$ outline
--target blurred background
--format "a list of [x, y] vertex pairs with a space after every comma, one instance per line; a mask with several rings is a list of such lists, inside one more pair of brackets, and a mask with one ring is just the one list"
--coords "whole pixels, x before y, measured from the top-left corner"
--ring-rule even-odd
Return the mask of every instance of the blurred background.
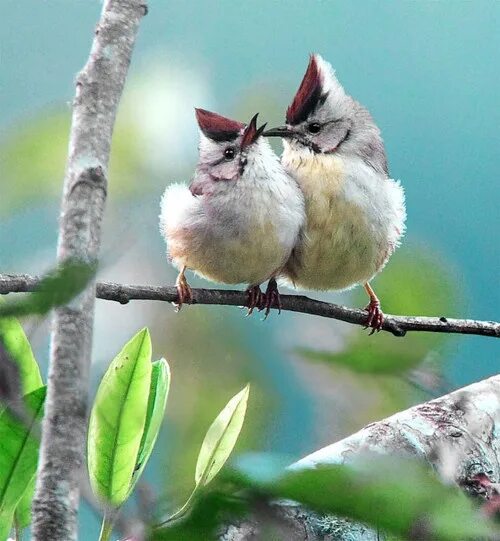
[[[283, 122], [284, 111], [299, 84], [311, 52], [318, 52], [331, 62], [347, 91], [369, 108], [384, 135], [392, 178], [401, 179], [407, 195], [408, 229], [404, 244], [373, 284], [387, 313], [498, 319], [499, 168], [500, 84], [500, 4], [497, 0], [385, 1], [252, 1], [149, 0], [150, 12], [142, 23], [114, 134], [100, 278], [130, 284], [173, 284], [176, 273], [166, 261], [164, 244], [158, 230], [159, 200], [167, 183], [190, 179], [197, 157], [197, 132], [193, 111], [197, 105], [246, 122], [256, 111], [271, 125]], [[369, 338], [361, 328], [311, 316], [273, 313], [266, 322], [229, 307], [185, 307], [179, 315], [166, 303], [133, 302], [126, 306], [97, 301], [91, 394], [112, 358], [130, 336], [145, 325], [151, 328], [155, 356], [168, 358], [174, 375], [164, 429], [145, 476], [155, 494], [166, 494], [174, 506], [190, 491], [196, 456], [205, 431], [220, 409], [249, 380], [252, 384], [249, 412], [237, 452], [277, 452], [294, 460], [404, 407], [499, 372], [496, 344], [489, 338], [412, 334], [402, 340], [383, 334]], [[87, 58], [102, 4], [96, 0], [4, 0], [0, 29], [0, 272], [41, 274], [55, 263], [58, 212], [67, 146], [74, 77]], [[25, 326], [42, 366], [46, 371], [49, 327], [46, 321], [28, 320]], [[367, 303], [362, 291], [310, 296], [360, 307]], [[88, 507], [81, 514], [82, 539], [96, 539], [100, 522]], [[189, 276], [192, 285], [214, 286]]]

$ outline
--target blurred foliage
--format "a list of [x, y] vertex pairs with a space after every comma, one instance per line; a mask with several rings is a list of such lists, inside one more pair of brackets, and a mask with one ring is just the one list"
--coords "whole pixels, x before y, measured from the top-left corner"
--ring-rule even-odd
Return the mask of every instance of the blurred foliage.
[[149, 539], [158, 540], [180, 539], [188, 541], [217, 539], [221, 524], [238, 524], [242, 516], [250, 515], [274, 535], [268, 539], [288, 539], [286, 526], [271, 503], [277, 499], [293, 500], [320, 514], [323, 533], [328, 536], [328, 514], [347, 518], [388, 534], [390, 539], [430, 539], [437, 541], [471, 540], [494, 534], [494, 525], [488, 522], [458, 488], [442, 484], [427, 465], [414, 460], [391, 457], [369, 456], [360, 457], [351, 465], [324, 465], [311, 469], [285, 471], [277, 468], [272, 456], [267, 456], [260, 463], [253, 461], [252, 466], [228, 471], [211, 491], [199, 495], [189, 516], [164, 528], [153, 530]]
[[28, 294], [21, 300], [17, 299], [0, 304], [0, 318], [16, 316], [37, 315], [46, 315], [52, 308], [66, 304], [83, 291], [96, 272], [96, 265], [75, 260], [69, 260], [47, 274], [42, 278], [34, 291]]
[[[447, 265], [436, 256], [416, 248], [401, 248], [393, 257], [387, 267], [376, 280], [376, 290], [385, 312], [393, 314], [438, 316], [458, 313], [457, 308], [460, 304], [460, 292]], [[327, 362], [348, 368], [357, 372], [372, 374], [400, 374], [422, 363], [431, 352], [443, 346], [448, 338], [446, 334], [438, 333], [410, 332], [403, 338], [395, 337], [385, 331], [371, 337], [356, 330], [350, 336], [344, 349], [339, 352], [320, 351], [307, 349], [298, 349], [299, 353], [308, 360]], [[355, 295], [356, 304], [366, 302], [361, 289]]]
[[[70, 124], [70, 110], [52, 109], [19, 125], [0, 141], [0, 169], [2, 173], [2, 183], [9, 188], [3, 191], [0, 200], [0, 216], [49, 200], [60, 199], [68, 148], [68, 140]], [[126, 197], [143, 192], [147, 179], [141, 172], [141, 158], [135, 135], [136, 130], [133, 124], [126, 117], [118, 116], [114, 132], [109, 170], [109, 191], [113, 197]]]
[[[410, 332], [402, 339], [384, 331], [371, 336], [354, 326], [349, 331], [342, 347], [333, 351], [311, 347], [299, 347], [295, 349], [305, 361], [324, 364], [333, 371], [336, 379], [348, 381], [365, 396], [374, 391], [378, 396], [377, 402], [356, 400], [354, 394], [350, 408], [353, 418], [342, 433], [347, 433], [369, 422], [386, 416], [443, 391], [443, 371], [447, 353], [449, 335], [437, 333]], [[460, 312], [463, 301], [460, 288], [449, 264], [435, 254], [419, 246], [411, 245], [400, 248], [393, 256], [384, 270], [374, 281], [374, 288], [381, 301], [383, 311], [392, 314], [441, 316], [445, 314], [453, 316]], [[362, 287], [354, 291], [352, 303], [356, 306], [366, 306], [367, 299]]]

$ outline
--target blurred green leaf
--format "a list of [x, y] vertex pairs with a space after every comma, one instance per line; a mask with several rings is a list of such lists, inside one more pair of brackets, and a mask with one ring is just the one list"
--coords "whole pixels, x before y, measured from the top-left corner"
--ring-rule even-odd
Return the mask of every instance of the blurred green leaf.
[[[59, 200], [67, 153], [70, 124], [70, 110], [61, 109], [43, 110], [41, 114], [18, 126], [0, 141], [0, 169], [2, 173], [2, 180], [9, 189], [3, 191], [0, 200], [0, 215], [10, 213], [20, 208], [25, 208], [41, 200]], [[141, 171], [144, 159], [142, 149], [136, 137], [137, 129], [130, 115], [119, 115], [113, 135], [113, 142], [109, 170], [109, 187], [114, 199], [144, 192], [145, 183], [137, 183], [137, 176]]]
[[326, 351], [321, 351], [304, 348], [298, 348], [297, 353], [307, 360], [329, 363], [344, 367], [356, 372], [370, 374], [400, 374], [405, 372], [421, 362], [426, 352], [422, 350], [421, 355], [407, 347], [406, 343], [400, 337], [393, 340], [384, 340], [380, 343], [375, 343], [375, 339], [369, 343], [357, 340], [350, 342], [346, 350], [334, 353]]
[[442, 484], [429, 467], [414, 460], [406, 460], [393, 457], [373, 457], [365, 457], [354, 465], [320, 465], [312, 469], [291, 470], [267, 482], [251, 478], [246, 472], [239, 479], [242, 484], [267, 493], [269, 497], [290, 499], [318, 512], [336, 515], [364, 523], [394, 535], [406, 538], [421, 528], [425, 538], [435, 541], [450, 541], [481, 538], [492, 534], [494, 528], [473, 507], [469, 499], [457, 488]]
[[35, 476], [30, 482], [28, 486], [20, 500], [16, 508], [14, 517], [18, 528], [22, 530], [29, 526], [31, 522], [31, 506], [35, 490], [36, 478]]
[[32, 314], [43, 315], [55, 307], [67, 304], [85, 288], [96, 272], [96, 265], [77, 261], [68, 261], [48, 274], [42, 279], [34, 292], [28, 294], [21, 300], [16, 300], [4, 303], [0, 307], [0, 318], [14, 316], [18, 317]]
[[27, 488], [34, 478], [36, 471], [38, 458], [39, 440], [34, 434], [39, 420], [42, 416], [46, 391], [46, 387], [41, 387], [24, 397], [25, 406], [25, 418], [21, 419], [13, 415], [9, 409], [5, 409], [0, 416], [0, 514], [7, 512], [12, 514]]
[[[0, 321], [0, 340], [3, 344], [10, 358], [18, 367], [21, 387], [22, 396], [27, 394], [43, 385], [39, 367], [34, 357], [30, 344], [22, 327], [18, 320], [14, 318], [2, 318]], [[0, 308], [4, 304], [0, 302]]]
[[136, 468], [133, 477], [133, 481], [130, 487], [129, 492], [131, 492], [145, 467], [154, 447], [164, 416], [170, 386], [171, 376], [169, 365], [163, 357], [162, 359], [153, 362], [147, 411], [144, 429], [136, 461]]
[[[461, 304], [460, 291], [449, 265], [434, 254], [415, 246], [398, 250], [382, 273], [374, 280], [373, 285], [380, 299], [384, 311], [393, 314], [440, 316], [447, 314], [456, 315]], [[439, 333], [409, 333], [403, 338], [394, 337], [388, 333], [381, 333], [371, 337], [357, 330], [347, 338], [346, 346], [342, 351], [332, 352], [301, 348], [297, 352], [305, 359], [344, 367], [359, 373], [387, 375], [404, 373], [427, 360], [429, 353], [442, 347], [447, 339], [446, 335]], [[361, 306], [366, 303], [366, 296], [360, 287], [354, 296], [354, 304]]]
[[235, 445], [243, 425], [246, 411], [249, 393], [249, 384], [231, 399], [217, 417], [208, 430], [201, 447], [196, 466], [195, 480], [196, 485], [205, 486], [215, 477], [227, 460]]
[[115, 507], [119, 507], [127, 498], [132, 481], [146, 420], [152, 368], [151, 357], [151, 341], [149, 331], [144, 328], [129, 341], [111, 363], [99, 386], [91, 413], [88, 438], [88, 465], [91, 484], [94, 492], [99, 499]]

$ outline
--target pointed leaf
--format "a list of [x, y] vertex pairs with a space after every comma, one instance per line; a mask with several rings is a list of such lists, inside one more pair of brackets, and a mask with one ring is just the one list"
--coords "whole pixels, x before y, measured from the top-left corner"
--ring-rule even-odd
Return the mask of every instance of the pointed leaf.
[[148, 329], [143, 329], [129, 341], [111, 363], [99, 386], [91, 413], [88, 440], [88, 465], [91, 484], [94, 492], [102, 501], [116, 507], [120, 506], [129, 494], [138, 453], [145, 425], [152, 371], [151, 354], [151, 341]]
[[21, 385], [21, 391], [23, 396], [41, 387], [43, 383], [40, 373], [39, 367], [34, 357], [30, 344], [22, 327], [18, 320], [14, 318], [4, 318], [0, 320], [0, 340], [3, 344], [10, 358], [18, 366]]
[[31, 522], [31, 507], [35, 489], [36, 479], [36, 475], [31, 481], [28, 486], [20, 500], [15, 511], [15, 521], [19, 529], [27, 528]]
[[249, 392], [249, 384], [231, 399], [212, 424], [207, 432], [198, 457], [196, 468], [195, 479], [196, 485], [205, 486], [211, 481], [224, 465], [233, 449], [241, 430], [245, 416]]
[[164, 416], [168, 395], [170, 385], [171, 375], [169, 366], [166, 360], [163, 358], [152, 363], [152, 369], [150, 389], [144, 430], [141, 441], [137, 458], [133, 481], [129, 491], [132, 490], [140, 476], [153, 450]]
[[26, 404], [25, 419], [18, 419], [6, 408], [0, 416], [0, 513], [5, 512], [13, 513], [17, 505], [36, 473], [39, 445], [39, 441], [36, 435], [37, 424], [43, 413], [43, 406], [47, 387], [42, 387], [23, 397]]

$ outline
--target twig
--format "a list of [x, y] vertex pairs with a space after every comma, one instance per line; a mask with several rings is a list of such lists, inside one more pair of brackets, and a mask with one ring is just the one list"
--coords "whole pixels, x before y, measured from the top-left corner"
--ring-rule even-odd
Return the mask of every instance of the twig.
[[[383, 330], [390, 332], [396, 336], [404, 336], [407, 331], [416, 331], [467, 334], [471, 334], [494, 337], [500, 337], [500, 322], [486, 321], [440, 317], [386, 315]], [[297, 312], [335, 319], [358, 325], [364, 326], [366, 319], [365, 311], [316, 300], [300, 295], [281, 295], [282, 309]], [[165, 286], [125, 285], [107, 282], [97, 283], [96, 297], [125, 304], [132, 300], [151, 300], [171, 302], [177, 301], [177, 292], [174, 286]], [[247, 301], [245, 292], [241, 291], [213, 289], [193, 289], [193, 304], [244, 306]], [[0, 294], [5, 294], [13, 292], [28, 292], [33, 290], [40, 279], [26, 275], [12, 275], [0, 274]]]
[[[101, 239], [101, 225], [107, 189], [107, 169], [114, 123], [140, 21], [146, 11], [145, 0], [105, 0], [88, 61], [77, 77], [68, 155], [61, 208], [57, 259], [60, 264], [70, 259], [91, 263], [97, 260]], [[81, 469], [84, 462], [88, 384], [95, 296], [95, 281], [91, 281], [83, 293], [66, 306], [59, 307], [54, 314], [47, 395], [43, 422], [39, 465], [33, 509], [33, 521], [32, 532], [34, 541], [74, 541], [77, 537], [77, 518]]]

